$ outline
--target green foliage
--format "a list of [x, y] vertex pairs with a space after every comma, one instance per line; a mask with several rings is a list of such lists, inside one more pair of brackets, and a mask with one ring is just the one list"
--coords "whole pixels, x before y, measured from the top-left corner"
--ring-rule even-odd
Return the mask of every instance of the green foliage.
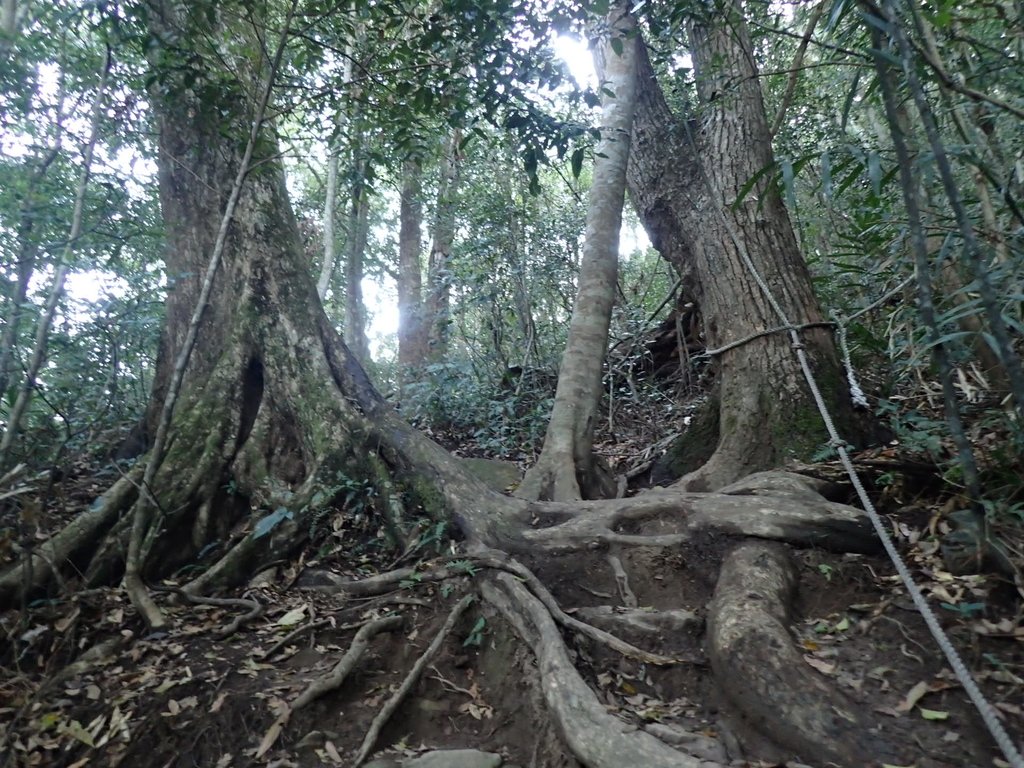
[[463, 642], [463, 647], [478, 647], [482, 646], [483, 640], [483, 634], [486, 627], [486, 619], [483, 617], [479, 617]]
[[490, 455], [519, 459], [532, 457], [539, 452], [552, 402], [554, 378], [550, 373], [531, 371], [511, 373], [505, 381], [476, 378], [473, 368], [457, 363], [443, 363], [429, 366], [422, 380], [409, 386], [403, 413], [415, 423], [431, 431], [471, 435], [478, 450]]

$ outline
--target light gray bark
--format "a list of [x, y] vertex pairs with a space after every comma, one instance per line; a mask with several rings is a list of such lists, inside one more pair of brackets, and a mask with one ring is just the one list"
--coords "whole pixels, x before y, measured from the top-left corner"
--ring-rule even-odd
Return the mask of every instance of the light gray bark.
[[353, 184], [348, 219], [348, 237], [346, 243], [344, 322], [344, 339], [350, 350], [364, 367], [371, 362], [366, 329], [366, 311], [362, 292], [363, 266], [368, 232], [369, 194], [363, 178], [365, 163], [361, 160], [356, 163], [355, 180]]
[[323, 247], [324, 255], [319, 278], [317, 284], [317, 292], [321, 302], [325, 298], [335, 267], [335, 218], [338, 177], [340, 161], [338, 147], [332, 143], [328, 165], [325, 194], [325, 207], [323, 217]]
[[426, 353], [423, 329], [422, 274], [420, 255], [422, 232], [422, 205], [420, 199], [422, 180], [422, 170], [418, 161], [410, 159], [403, 164], [400, 203], [399, 261], [397, 286], [399, 315], [398, 342], [399, 374], [403, 387], [415, 379], [419, 368], [424, 364]]
[[427, 356], [431, 362], [441, 362], [446, 358], [449, 334], [451, 279], [449, 261], [455, 233], [455, 198], [458, 189], [461, 158], [460, 152], [461, 130], [454, 129], [450, 138], [441, 165], [441, 170], [434, 221], [434, 232], [428, 266], [428, 294], [424, 313], [427, 337], [426, 344]]
[[609, 36], [603, 44], [606, 87], [613, 95], [604, 97], [592, 184], [589, 195], [585, 237], [577, 295], [561, 365], [553, 410], [539, 460], [526, 476], [517, 494], [525, 498], [567, 500], [609, 495], [611, 484], [593, 456], [593, 433], [602, 391], [602, 372], [612, 308], [615, 300], [619, 239], [626, 183], [626, 171], [636, 99], [636, 26], [623, 3], [615, 3], [608, 15]]

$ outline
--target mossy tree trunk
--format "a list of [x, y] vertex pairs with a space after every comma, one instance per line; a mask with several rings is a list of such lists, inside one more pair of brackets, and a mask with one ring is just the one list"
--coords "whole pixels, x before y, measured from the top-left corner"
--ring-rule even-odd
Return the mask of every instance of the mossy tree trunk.
[[[231, 221], [229, 236], [171, 424], [169, 446], [151, 489], [159, 510], [144, 571], [151, 578], [193, 561], [199, 552], [219, 542], [219, 557], [188, 589], [199, 591], [245, 579], [259, 563], [289, 554], [304, 542], [313, 519], [332, 502], [331, 491], [349, 479], [365, 479], [376, 487], [376, 505], [397, 545], [408, 535], [402, 511], [412, 505], [439, 519], [458, 512], [462, 499], [488, 495], [439, 448], [400, 421], [376, 391], [324, 313], [288, 198], [273, 125], [264, 124]], [[166, 264], [171, 279], [150, 412], [158, 415], [195, 306], [226, 203], [243, 158], [255, 87], [225, 69], [223, 52], [206, 49], [210, 20], [206, 12], [171, 2], [153, 2], [150, 20], [160, 44], [160, 86], [153, 103], [160, 144], [158, 156], [161, 206], [167, 229]], [[107, 580], [118, 571], [130, 522], [122, 515], [92, 560], [91, 579]], [[214, 38], [237, 41], [257, 34], [230, 18]], [[172, 41], [187, 41], [188, 63], [184, 66]], [[237, 61], [259, 68], [244, 57], [255, 55], [240, 46]], [[276, 525], [257, 522], [270, 514]]]
[[[698, 89], [698, 103], [689, 114], [678, 116], [668, 107], [645, 50], [640, 51], [638, 104], [629, 177], [631, 195], [654, 243], [691, 285], [702, 313], [708, 347], [720, 347], [781, 325], [746, 262], [747, 257], [776, 298], [791, 323], [797, 325], [821, 323], [823, 318], [787, 212], [770, 173], [746, 191], [747, 184], [774, 163], [771, 139], [749, 35], [739, 4], [725, 1], [720, 8], [689, 24], [689, 37]], [[788, 333], [774, 333], [757, 338], [718, 356], [720, 428], [717, 450], [704, 466], [684, 479], [691, 490], [714, 489], [795, 456], [807, 457], [826, 442], [827, 436], [801, 372]], [[801, 330], [800, 337], [838, 424], [854, 439], [852, 410], [831, 333], [826, 327]]]

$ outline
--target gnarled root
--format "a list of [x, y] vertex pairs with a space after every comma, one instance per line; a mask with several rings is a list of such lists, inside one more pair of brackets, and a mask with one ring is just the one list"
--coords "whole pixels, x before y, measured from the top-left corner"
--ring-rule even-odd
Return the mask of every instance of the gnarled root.
[[510, 574], [500, 573], [483, 579], [479, 588], [485, 600], [496, 608], [531, 648], [537, 659], [545, 700], [565, 742], [578, 760], [590, 768], [620, 768], [624, 766], [644, 766], [648, 768], [722, 768], [720, 763], [708, 762], [674, 749], [650, 734], [636, 730], [608, 713], [573, 665], [557, 627], [546, 607]]
[[884, 763], [903, 764], [869, 717], [806, 664], [794, 644], [788, 630], [789, 611], [798, 580], [789, 552], [778, 544], [748, 541], [734, 549], [724, 563], [709, 612], [708, 625], [709, 654], [715, 677], [731, 701], [765, 734], [798, 754], [812, 764], [829, 763], [851, 768], [864, 768], [867, 754]]

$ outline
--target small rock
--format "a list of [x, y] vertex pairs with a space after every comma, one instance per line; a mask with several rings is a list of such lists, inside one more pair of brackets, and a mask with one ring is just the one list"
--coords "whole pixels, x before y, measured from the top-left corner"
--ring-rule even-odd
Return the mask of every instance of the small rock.
[[426, 753], [405, 763], [403, 768], [499, 768], [503, 762], [500, 755], [469, 749], [464, 750], [442, 750]]
[[401, 768], [401, 763], [394, 759], [389, 757], [384, 757], [368, 762], [363, 765], [363, 768]]

